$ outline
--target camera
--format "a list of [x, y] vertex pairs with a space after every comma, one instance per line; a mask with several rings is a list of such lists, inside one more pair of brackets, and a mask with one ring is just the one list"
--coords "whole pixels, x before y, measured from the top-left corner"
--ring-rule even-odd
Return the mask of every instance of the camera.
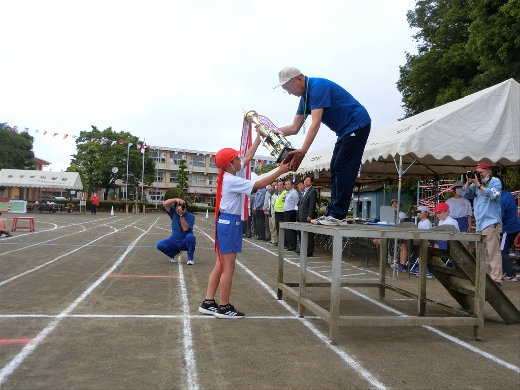
[[467, 173], [467, 177], [471, 179], [478, 178], [479, 182], [481, 178], [479, 171], [468, 171]]
[[174, 205], [175, 209], [178, 206], [180, 206], [182, 210], [186, 210], [187, 205], [185, 204], [187, 203], [182, 203], [181, 205], [180, 201], [178, 204], [177, 201]]

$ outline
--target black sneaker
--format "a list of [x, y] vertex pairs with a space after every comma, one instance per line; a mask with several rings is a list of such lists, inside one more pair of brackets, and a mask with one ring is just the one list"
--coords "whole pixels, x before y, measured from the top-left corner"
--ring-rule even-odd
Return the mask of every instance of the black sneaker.
[[215, 314], [216, 317], [220, 318], [231, 319], [235, 319], [242, 318], [246, 315], [245, 314], [236, 310], [235, 309], [233, 305], [229, 304], [225, 306], [220, 306], [218, 310]]
[[199, 308], [199, 312], [205, 314], [212, 315], [216, 315], [217, 311], [218, 313], [219, 308], [218, 304], [214, 301], [213, 302], [209, 302], [203, 301], [202, 305]]

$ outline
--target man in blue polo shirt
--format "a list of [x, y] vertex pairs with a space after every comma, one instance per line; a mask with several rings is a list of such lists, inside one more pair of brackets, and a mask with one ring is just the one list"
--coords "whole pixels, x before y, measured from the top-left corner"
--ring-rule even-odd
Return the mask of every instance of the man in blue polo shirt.
[[310, 113], [312, 120], [305, 141], [300, 149], [290, 152], [287, 159], [290, 163], [290, 170], [296, 171], [310, 147], [322, 122], [337, 134], [337, 139], [330, 164], [331, 182], [331, 200], [327, 208], [325, 215], [311, 222], [326, 225], [337, 225], [346, 217], [351, 200], [352, 193], [364, 150], [370, 131], [371, 119], [366, 109], [349, 93], [339, 85], [329, 80], [321, 78], [312, 78], [305, 76], [297, 69], [293, 67], [288, 67], [279, 72], [279, 82], [276, 87], [281, 86], [288, 93], [300, 98], [299, 105], [292, 125], [280, 128], [281, 132], [287, 136], [297, 134], [304, 124]]
[[194, 255], [196, 239], [193, 233], [193, 227], [195, 222], [195, 218], [193, 214], [187, 211], [187, 205], [184, 200], [177, 198], [173, 198], [164, 201], [162, 206], [166, 209], [171, 220], [172, 232], [171, 237], [157, 243], [157, 249], [170, 257], [170, 262], [180, 261], [182, 251], [187, 251], [187, 265], [194, 265]]

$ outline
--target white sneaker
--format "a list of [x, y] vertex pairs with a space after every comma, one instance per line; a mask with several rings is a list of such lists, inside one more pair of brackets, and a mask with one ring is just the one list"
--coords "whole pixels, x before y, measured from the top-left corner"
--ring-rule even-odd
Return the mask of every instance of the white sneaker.
[[180, 251], [174, 256], [176, 257], [171, 258], [170, 261], [172, 263], [181, 262], [181, 259], [182, 251]]
[[[331, 226], [335, 226], [339, 225], [339, 220], [336, 219], [330, 216], [323, 216], [319, 218], [318, 218], [315, 220], [311, 220], [311, 223], [313, 223], [321, 225]], [[315, 221], [317, 222], [312, 222]]]
[[348, 219], [346, 218], [344, 219], [340, 221], [339, 220], [339, 225], [342, 226], [344, 226], [349, 225], [354, 223], [352, 219]]
[[194, 260], [187, 260], [187, 265], [193, 265], [194, 264]]

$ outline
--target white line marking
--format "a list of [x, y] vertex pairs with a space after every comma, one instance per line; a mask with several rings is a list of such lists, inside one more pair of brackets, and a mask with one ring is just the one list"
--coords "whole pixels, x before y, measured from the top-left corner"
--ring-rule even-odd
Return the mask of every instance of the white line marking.
[[[6, 252], [0, 253], [0, 257], [1, 256], [22, 250], [50, 242], [62, 239], [69, 236], [85, 232], [86, 231], [98, 229], [101, 226], [108, 226], [108, 222], [107, 223], [96, 226], [95, 226], [90, 229], [86, 229], [83, 225], [83, 224], [80, 225], [83, 230], [78, 231], [55, 238], [37, 243], [36, 243], [29, 245], [24, 245], [23, 247]], [[60, 227], [61, 228], [72, 226], [78, 226], [76, 225], [68, 225]], [[58, 230], [56, 229], [49, 229], [51, 230], [47, 230], [47, 231]], [[21, 236], [19, 236], [17, 234], [16, 238]]]
[[30, 273], [34, 272], [42, 268], [59, 260], [60, 259], [78, 251], [83, 248], [88, 246], [97, 241], [107, 237], [108, 236], [130, 227], [140, 221], [136, 221], [120, 229], [117, 229], [112, 227], [110, 228], [115, 229], [113, 232], [106, 234], [100, 237], [69, 252], [63, 254], [49, 261], [10, 278], [0, 282], [0, 287], [15, 280]]
[[184, 352], [187, 374], [187, 385], [189, 390], [197, 390], [199, 389], [197, 372], [194, 351], [189, 304], [188, 296], [184, 276], [182, 264], [179, 262], [179, 277], [182, 301], [183, 309], [183, 338]]
[[[42, 340], [46, 338], [67, 315], [73, 310], [98, 286], [121, 264], [128, 254], [146, 232], [139, 236], [128, 246], [126, 250], [114, 264], [95, 282], [86, 290], [70, 305], [64, 310], [52, 321], [34, 338], [6, 365], [0, 370], [0, 386], [6, 380], [9, 375], [15, 371], [18, 367], [37, 347]], [[148, 232], [157, 221], [157, 220], [149, 227]]]
[[[378, 389], [386, 389], [385, 385], [377, 380], [372, 374], [361, 366], [361, 364], [354, 359], [348, 354], [335, 346], [331, 345], [327, 337], [305, 318], [298, 318], [307, 329], [308, 329], [321, 341], [330, 349], [335, 353], [347, 364], [372, 386]], [[247, 273], [271, 295], [276, 299], [277, 299], [276, 293], [265, 283], [239, 261], [237, 259], [236, 264], [242, 268]], [[296, 317], [298, 317], [298, 313], [283, 300], [278, 300], [278, 302], [287, 310]], [[252, 242], [249, 242], [253, 245], [261, 248], [271, 253], [274, 253]], [[200, 231], [205, 235], [212, 241], [214, 239], [204, 232]]]
[[[166, 319], [170, 320], [175, 319], [184, 320], [186, 316], [185, 314], [179, 315], [136, 315], [125, 314], [121, 315], [103, 314], [70, 314], [63, 317], [70, 319]], [[4, 315], [0, 315], [0, 319], [36, 318], [56, 318], [58, 315], [30, 314], [6, 314]], [[290, 316], [248, 316], [244, 318], [244, 321], [251, 320], [299, 320], [301, 319], [292, 315]], [[213, 320], [214, 316], [202, 315], [188, 315], [192, 319], [202, 319]], [[320, 317], [314, 316], [305, 316], [308, 318], [318, 319]]]

